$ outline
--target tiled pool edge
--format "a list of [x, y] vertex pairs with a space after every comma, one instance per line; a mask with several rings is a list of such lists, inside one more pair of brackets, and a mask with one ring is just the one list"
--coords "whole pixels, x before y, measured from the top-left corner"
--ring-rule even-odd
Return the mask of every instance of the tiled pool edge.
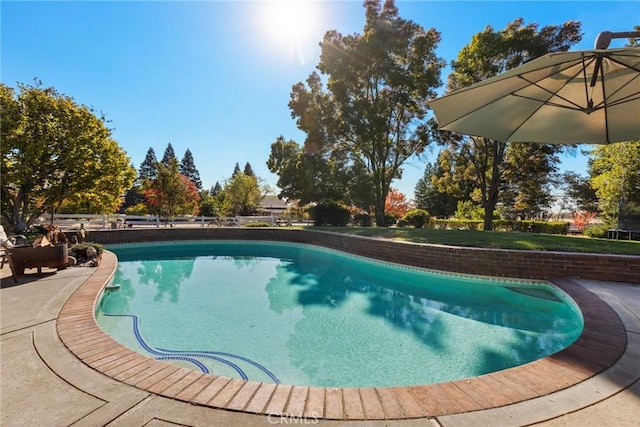
[[95, 305], [104, 285], [108, 282], [116, 268], [117, 260], [114, 254], [105, 251], [101, 263], [94, 273], [69, 299], [62, 309], [57, 322], [58, 334], [68, 349], [87, 365], [117, 380], [150, 392], [182, 401], [214, 408], [263, 414], [282, 414], [330, 419], [359, 420], [399, 419], [441, 416], [499, 407], [543, 396], [577, 384], [599, 373], [615, 363], [626, 348], [626, 332], [619, 318], [612, 308], [591, 292], [567, 279], [552, 280], [556, 285], [572, 296], [584, 314], [585, 326], [583, 333], [573, 345], [554, 355], [525, 365], [494, 373], [453, 382], [420, 386], [384, 388], [326, 388], [268, 384], [233, 379], [200, 373], [158, 361], [134, 352], [116, 342], [100, 329], [94, 318]]

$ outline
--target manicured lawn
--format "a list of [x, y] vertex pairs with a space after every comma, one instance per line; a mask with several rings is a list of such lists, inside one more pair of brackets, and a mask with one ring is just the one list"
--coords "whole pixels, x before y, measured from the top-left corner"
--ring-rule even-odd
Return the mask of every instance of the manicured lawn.
[[514, 232], [493, 232], [462, 230], [450, 230], [398, 228], [358, 227], [309, 227], [309, 229], [327, 231], [364, 236], [407, 241], [419, 243], [428, 243], [461, 246], [529, 250], [598, 253], [613, 254], [636, 255], [640, 256], [640, 242], [636, 241], [612, 240], [556, 235]]

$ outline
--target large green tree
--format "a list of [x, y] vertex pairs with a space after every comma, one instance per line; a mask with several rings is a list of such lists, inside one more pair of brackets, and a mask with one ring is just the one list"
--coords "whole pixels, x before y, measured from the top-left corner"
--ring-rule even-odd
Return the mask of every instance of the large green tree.
[[564, 190], [564, 196], [563, 201], [565, 205], [573, 210], [596, 212], [598, 211], [598, 199], [595, 190], [591, 185], [589, 177], [582, 176], [572, 171], [567, 171], [562, 176], [560, 183], [562, 190]]
[[293, 140], [286, 141], [281, 135], [271, 146], [271, 153], [267, 163], [269, 170], [278, 175], [277, 185], [281, 190], [279, 197], [291, 200], [298, 200], [302, 206], [311, 202], [322, 202], [326, 201], [345, 202], [350, 202], [349, 176], [350, 170], [346, 165], [316, 152], [308, 152]]
[[510, 143], [507, 148], [504, 161], [504, 185], [499, 200], [503, 203], [502, 215], [507, 214], [513, 218], [528, 219], [544, 219], [554, 200], [552, 192], [552, 186], [558, 179], [558, 165], [560, 161], [557, 153], [560, 148], [556, 145], [523, 143]]
[[[496, 31], [490, 26], [473, 36], [472, 41], [460, 51], [456, 60], [452, 62], [452, 73], [448, 76], [447, 91], [455, 91], [499, 74], [522, 64], [527, 61], [551, 52], [565, 51], [581, 40], [581, 26], [579, 22], [571, 21], [559, 26], [546, 26], [540, 29], [537, 24], [524, 25], [523, 19], [517, 19], [500, 31]], [[464, 136], [448, 132], [442, 132], [437, 136], [445, 145], [455, 166], [456, 173], [450, 179], [471, 179], [475, 182], [476, 190], [472, 195], [475, 201], [484, 208], [484, 230], [492, 230], [493, 215], [502, 188], [506, 185], [504, 173], [507, 166], [505, 161], [508, 145], [504, 142], [482, 137]], [[561, 148], [552, 147], [535, 146], [525, 154], [530, 155], [533, 149], [536, 157], [552, 156]], [[524, 168], [529, 160], [526, 155], [519, 157], [514, 153], [510, 162], [517, 168]], [[547, 167], [554, 162], [551, 158], [546, 162], [536, 162]], [[544, 193], [543, 188], [539, 185], [534, 188], [540, 195]], [[442, 181], [442, 185], [451, 185]]]
[[238, 172], [229, 180], [224, 189], [224, 195], [223, 208], [226, 213], [232, 216], [242, 215], [241, 216], [253, 215], [263, 198], [257, 178], [253, 176], [246, 175], [242, 172]]
[[422, 151], [428, 142], [424, 121], [427, 110], [427, 100], [435, 96], [434, 89], [440, 85], [440, 71], [445, 63], [436, 56], [435, 50], [441, 35], [434, 29], [426, 30], [412, 21], [401, 18], [394, 1], [365, 0], [364, 4], [365, 12], [365, 24], [363, 34], [344, 35], [335, 30], [328, 31], [320, 44], [321, 55], [317, 70], [326, 77], [326, 90], [319, 74], [314, 71], [305, 82], [294, 85], [289, 105], [298, 127], [307, 134], [305, 148], [327, 158], [344, 157], [354, 167], [367, 173], [374, 204], [377, 223], [384, 225], [385, 201], [393, 180], [401, 177], [402, 167], [406, 160]]
[[591, 151], [592, 158], [589, 163], [590, 184], [594, 188], [599, 201], [599, 209], [610, 222], [611, 226], [615, 225], [614, 220], [619, 214], [621, 219], [640, 224], [640, 141], [631, 141], [599, 146]]
[[199, 202], [200, 198], [196, 186], [187, 177], [179, 173], [179, 167], [177, 159], [169, 159], [168, 166], [161, 162], [157, 163], [158, 174], [155, 180], [146, 182], [144, 191], [145, 199], [149, 211], [167, 219], [177, 216], [184, 215], [196, 215], [199, 211]]
[[19, 84], [18, 91], [0, 83], [1, 129], [1, 149], [2, 157], [1, 174], [2, 214], [15, 229], [24, 230], [34, 223], [43, 213], [61, 206], [65, 202], [91, 203], [104, 212], [113, 212], [121, 202], [121, 196], [131, 185], [135, 176], [135, 170], [130, 165], [130, 160], [112, 137], [103, 117], [97, 117], [92, 109], [76, 103], [71, 97], [58, 93], [54, 88]]

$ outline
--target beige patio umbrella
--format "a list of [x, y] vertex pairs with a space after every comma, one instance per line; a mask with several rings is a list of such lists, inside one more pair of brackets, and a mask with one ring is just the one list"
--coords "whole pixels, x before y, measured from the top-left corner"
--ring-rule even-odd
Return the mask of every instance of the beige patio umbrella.
[[[552, 53], [533, 60], [507, 72], [429, 102], [435, 113], [440, 129], [469, 135], [485, 137], [501, 141], [570, 144], [582, 143], [599, 144], [640, 139], [640, 47], [606, 49], [611, 36], [639, 37], [640, 32], [618, 33], [602, 33], [596, 44], [597, 49], [583, 51]], [[609, 40], [602, 42], [602, 35]]]

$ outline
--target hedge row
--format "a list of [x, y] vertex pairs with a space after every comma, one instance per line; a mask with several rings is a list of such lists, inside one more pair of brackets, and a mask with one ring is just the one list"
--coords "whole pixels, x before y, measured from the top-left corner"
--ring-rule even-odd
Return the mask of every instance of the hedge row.
[[[455, 219], [433, 219], [426, 210], [414, 209], [406, 213], [403, 218], [399, 220], [397, 225], [401, 227], [412, 226], [418, 228], [454, 229], [461, 230], [483, 230], [483, 220]], [[352, 219], [347, 207], [334, 203], [320, 203], [309, 210], [315, 226], [329, 225], [336, 226], [345, 226], [350, 222], [354, 225], [367, 227], [372, 225], [372, 218], [366, 214], [356, 214]], [[568, 222], [552, 222], [527, 220], [523, 221], [493, 219], [493, 231], [513, 231], [552, 234], [566, 234], [568, 230]], [[395, 220], [391, 218], [385, 218], [388, 226], [394, 224]]]
[[[550, 234], [566, 234], [568, 227], [568, 223], [559, 221], [552, 222], [527, 220], [520, 221], [512, 220], [493, 220], [493, 231], [511, 231], [530, 232]], [[478, 230], [483, 230], [483, 221], [479, 220], [439, 219], [435, 219], [434, 227], [438, 229]]]

